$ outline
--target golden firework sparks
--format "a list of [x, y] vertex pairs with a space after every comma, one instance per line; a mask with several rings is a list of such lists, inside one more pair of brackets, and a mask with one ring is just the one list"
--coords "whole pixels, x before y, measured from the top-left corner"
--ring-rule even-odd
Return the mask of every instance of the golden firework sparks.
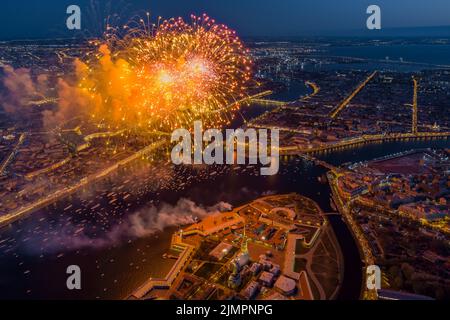
[[141, 19], [117, 29], [108, 26], [103, 42], [98, 40], [96, 52], [83, 61], [77, 59], [76, 70], [79, 88], [88, 98], [93, 109], [92, 116], [98, 120], [108, 123], [111, 128], [123, 128], [148, 130], [167, 131], [182, 127], [191, 128], [195, 120], [203, 120], [205, 127], [218, 127], [229, 123], [234, 113], [239, 107], [239, 101], [245, 97], [251, 81], [251, 67], [252, 63], [249, 53], [235, 32], [224, 25], [217, 23], [205, 14], [200, 17], [191, 16], [191, 22], [187, 23], [181, 18], [159, 21], [155, 26]]

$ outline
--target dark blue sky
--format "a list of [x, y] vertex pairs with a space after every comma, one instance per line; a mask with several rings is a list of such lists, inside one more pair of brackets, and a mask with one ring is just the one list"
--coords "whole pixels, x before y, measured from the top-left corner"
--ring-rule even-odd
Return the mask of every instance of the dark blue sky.
[[[273, 36], [320, 35], [332, 34], [365, 28], [366, 8], [371, 4], [378, 4], [382, 9], [382, 27], [387, 28], [450, 25], [450, 0], [301, 0], [127, 0], [96, 0], [100, 5], [100, 14], [120, 12], [123, 17], [130, 17], [134, 13], [150, 11], [153, 17], [160, 15], [165, 17], [180, 16], [187, 16], [191, 13], [199, 14], [204, 12], [237, 30], [240, 36]], [[90, 0], [0, 0], [0, 39], [66, 37], [72, 35], [65, 27], [67, 5], [76, 4], [81, 7], [83, 15], [83, 27], [98, 28], [101, 23], [89, 7]], [[110, 3], [112, 9], [106, 9]]]

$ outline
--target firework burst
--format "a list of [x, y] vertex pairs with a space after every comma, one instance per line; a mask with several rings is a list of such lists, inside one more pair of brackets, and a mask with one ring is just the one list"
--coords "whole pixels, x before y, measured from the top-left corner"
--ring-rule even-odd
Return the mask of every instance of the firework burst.
[[191, 128], [195, 120], [202, 120], [206, 127], [224, 126], [231, 120], [235, 111], [240, 107], [240, 101], [246, 97], [251, 81], [251, 61], [249, 53], [235, 32], [224, 25], [218, 24], [206, 15], [198, 17], [192, 15], [190, 24], [180, 18], [160, 21], [155, 25], [150, 23], [147, 13], [147, 21], [140, 19], [118, 29], [108, 26], [104, 39], [95, 43], [97, 49], [85, 59], [76, 61], [76, 71], [79, 90], [86, 96], [92, 109], [92, 117], [108, 124], [110, 128], [119, 129], [124, 128], [167, 132], [180, 127]]

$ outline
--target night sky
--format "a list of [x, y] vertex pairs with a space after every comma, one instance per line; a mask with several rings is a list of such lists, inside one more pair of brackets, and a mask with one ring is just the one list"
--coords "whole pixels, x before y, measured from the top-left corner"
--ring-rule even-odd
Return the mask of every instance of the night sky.
[[[160, 16], [167, 17], [180, 16], [187, 17], [191, 13], [201, 14], [205, 12], [220, 22], [224, 23], [237, 30], [240, 36], [293, 36], [338, 34], [365, 28], [367, 16], [365, 12], [369, 4], [378, 4], [382, 10], [382, 28], [437, 26], [450, 26], [450, 0], [369, 0], [314, 0], [310, 1], [298, 0], [127, 0], [0, 0], [0, 39], [45, 38], [70, 37], [74, 33], [67, 30], [65, 23], [67, 17], [66, 8], [73, 3], [81, 7], [83, 16], [82, 23], [84, 28], [94, 33], [101, 25], [101, 19], [97, 17], [119, 12], [125, 20], [136, 14], [150, 11], [153, 18]], [[92, 1], [97, 2], [99, 9], [89, 9]]]

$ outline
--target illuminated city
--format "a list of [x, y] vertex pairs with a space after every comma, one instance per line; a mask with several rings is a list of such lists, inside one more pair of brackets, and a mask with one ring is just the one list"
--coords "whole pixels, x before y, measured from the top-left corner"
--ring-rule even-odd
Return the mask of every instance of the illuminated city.
[[[248, 32], [247, 18], [230, 18], [212, 5], [209, 13], [199, 13], [197, 7], [165, 17], [153, 13], [151, 6], [134, 10], [122, 7], [127, 16], [102, 20], [100, 33], [70, 37], [3, 38], [0, 32], [0, 289], [0, 299], [169, 300], [446, 300], [450, 298], [450, 31], [444, 27], [445, 36], [424, 35], [366, 36], [261, 36]], [[236, 153], [227, 156], [234, 164], [173, 164], [171, 133], [179, 127], [193, 133], [195, 120], [217, 133], [230, 129], [278, 130], [279, 171], [273, 176], [260, 175], [261, 164], [251, 159], [249, 142], [243, 141], [246, 164], [238, 163]], [[67, 290], [67, 266], [77, 265], [82, 273], [83, 290]], [[370, 287], [369, 266], [380, 267], [380, 288]], [[192, 153], [206, 145], [206, 139], [193, 147]], [[216, 157], [220, 147], [216, 134], [214, 144]]]

